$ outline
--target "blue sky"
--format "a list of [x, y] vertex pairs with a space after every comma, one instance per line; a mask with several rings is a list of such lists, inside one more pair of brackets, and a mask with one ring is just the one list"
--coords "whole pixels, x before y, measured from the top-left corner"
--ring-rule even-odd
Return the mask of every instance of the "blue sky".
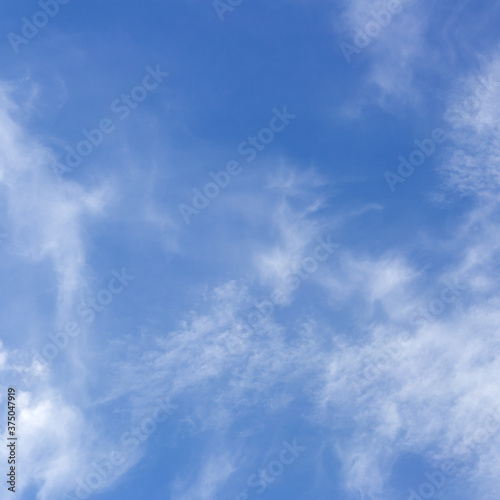
[[[352, 0], [348, 1], [284, 0], [55, 1], [20, 0], [2, 6], [0, 57], [0, 272], [4, 283], [1, 293], [0, 396], [4, 410], [8, 386], [17, 390], [17, 493], [2, 486], [0, 498], [27, 500], [114, 499], [230, 500], [273, 499], [420, 500], [496, 500], [500, 486], [497, 469], [500, 439], [499, 348], [500, 149], [498, 120], [500, 88], [499, 4], [493, 1]], [[0, 460], [7, 471], [4, 445]]]

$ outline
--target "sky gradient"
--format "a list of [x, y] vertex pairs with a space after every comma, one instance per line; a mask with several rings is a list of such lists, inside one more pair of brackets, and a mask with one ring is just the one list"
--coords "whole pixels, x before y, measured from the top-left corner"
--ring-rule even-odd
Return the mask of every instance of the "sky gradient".
[[[499, 3], [492, 0], [343, 0], [141, 0], [22, 0], [3, 4], [0, 25], [0, 267], [3, 284], [0, 294], [0, 406], [5, 413], [8, 387], [17, 389], [17, 493], [1, 486], [0, 498], [24, 500], [127, 499], [170, 500], [425, 500], [498, 500], [500, 447], [500, 201], [500, 60]], [[2, 471], [7, 472], [7, 427], [0, 425]]]

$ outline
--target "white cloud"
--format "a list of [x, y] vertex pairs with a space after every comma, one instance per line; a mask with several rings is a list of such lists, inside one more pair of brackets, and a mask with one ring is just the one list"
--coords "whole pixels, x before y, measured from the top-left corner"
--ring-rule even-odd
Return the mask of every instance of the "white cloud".
[[[32, 363], [31, 349], [48, 334], [39, 323], [37, 316], [24, 306], [27, 299], [44, 300], [43, 320], [56, 330], [70, 318], [81, 295], [88, 287], [93, 274], [88, 257], [88, 225], [105, 217], [105, 209], [117, 194], [104, 179], [100, 187], [87, 189], [70, 180], [60, 183], [51, 168], [56, 158], [54, 153], [29, 133], [21, 118], [27, 118], [36, 106], [36, 96], [27, 102], [16, 103], [12, 97], [13, 89], [3, 84], [0, 91], [0, 189], [9, 236], [3, 247], [5, 261], [12, 264], [14, 274], [18, 265], [30, 266], [35, 278], [53, 278], [55, 289], [50, 283], [38, 282], [35, 288], [15, 287], [6, 291], [14, 304], [20, 304], [25, 314], [15, 318], [16, 325], [22, 325], [14, 335], [6, 335], [5, 342], [9, 347], [0, 349], [0, 372], [4, 387], [12, 385], [18, 389], [18, 418], [20, 442], [18, 476], [18, 488], [21, 493], [30, 487], [35, 487], [38, 499], [45, 500], [75, 489], [75, 481], [88, 467], [95, 458], [107, 452], [111, 445], [108, 440], [94, 431], [85, 401], [85, 384], [86, 370], [80, 370], [78, 383], [57, 367]], [[75, 343], [63, 352], [71, 361], [73, 367], [81, 366], [89, 353]], [[26, 387], [26, 374], [32, 380]]]
[[193, 484], [184, 480], [179, 480], [174, 484], [172, 497], [176, 500], [213, 500], [219, 498], [218, 489], [223, 486], [232, 473], [236, 470], [233, 461], [227, 453], [223, 453], [219, 451], [208, 457], [203, 462], [200, 473]]
[[474, 75], [466, 79], [461, 88], [450, 101], [445, 115], [453, 129], [450, 134], [453, 144], [448, 154], [439, 169], [443, 176], [445, 187], [464, 195], [473, 195], [488, 198], [497, 194], [500, 183], [499, 169], [500, 163], [500, 143], [498, 137], [500, 126], [497, 119], [500, 108], [499, 100], [500, 92], [500, 58], [494, 57], [486, 66], [481, 76]]
[[[408, 104], [414, 107], [421, 103], [420, 89], [414, 82], [416, 71], [427, 66], [440, 67], [428, 61], [436, 56], [427, 46], [425, 35], [432, 15], [433, 2], [400, 1], [400, 12], [390, 15], [390, 21], [381, 20], [378, 14], [382, 11], [388, 12], [387, 8], [390, 2], [386, 0], [371, 1], [367, 0], [356, 0], [345, 3], [342, 20], [339, 24], [339, 42], [346, 42], [353, 46], [364, 55], [368, 55], [369, 65], [368, 79], [364, 80], [362, 90], [359, 95], [361, 104], [366, 104], [367, 100], [376, 102], [383, 107], [393, 110], [401, 107], [401, 103]], [[374, 23], [380, 27], [378, 34], [370, 36], [370, 28]], [[355, 42], [355, 34], [364, 38], [357, 43], [367, 45], [359, 49]], [[360, 110], [355, 109], [358, 105], [351, 105], [348, 114], [359, 114]], [[361, 55], [354, 53], [352, 59]]]
[[[479, 498], [498, 487], [498, 480], [492, 472], [492, 465], [498, 461], [498, 445], [500, 441], [500, 417], [499, 390], [496, 382], [500, 374], [499, 353], [498, 272], [493, 264], [498, 246], [495, 238], [484, 227], [476, 240], [470, 240], [470, 231], [466, 230], [447, 243], [455, 255], [448, 269], [425, 287], [418, 281], [422, 276], [396, 260], [372, 263], [368, 266], [344, 265], [345, 275], [333, 287], [333, 294], [339, 295], [351, 285], [353, 290], [364, 291], [365, 297], [380, 300], [387, 314], [383, 317], [371, 317], [371, 302], [358, 303], [357, 314], [367, 318], [359, 335], [338, 341], [338, 352], [332, 352], [329, 368], [325, 374], [325, 389], [319, 397], [323, 418], [328, 423], [333, 411], [348, 434], [332, 438], [342, 462], [346, 487], [352, 491], [359, 491], [369, 498], [389, 495], [387, 488], [391, 468], [395, 461], [406, 453], [420, 454], [433, 467], [438, 468], [444, 459], [450, 458], [463, 465], [467, 477], [476, 486]], [[414, 325], [408, 321], [410, 314], [434, 297], [439, 297], [442, 287], [435, 284], [450, 279], [454, 271], [463, 290], [446, 312]], [[498, 429], [488, 433], [488, 441], [481, 441], [481, 436], [492, 413], [498, 420]], [[467, 218], [463, 226], [470, 228]], [[466, 451], [471, 445], [474, 453]]]
[[64, 320], [78, 293], [85, 285], [87, 276], [85, 251], [85, 247], [82, 236], [82, 226], [86, 217], [101, 213], [111, 194], [109, 187], [87, 192], [74, 183], [58, 183], [52, 171], [52, 163], [56, 160], [51, 151], [44, 147], [23, 130], [12, 117], [20, 108], [8, 97], [8, 90], [3, 88], [1, 92], [0, 125], [1, 134], [0, 143], [0, 182], [7, 205], [8, 219], [12, 229], [12, 251], [31, 261], [50, 260], [57, 276], [58, 286], [57, 303], [60, 321]]

